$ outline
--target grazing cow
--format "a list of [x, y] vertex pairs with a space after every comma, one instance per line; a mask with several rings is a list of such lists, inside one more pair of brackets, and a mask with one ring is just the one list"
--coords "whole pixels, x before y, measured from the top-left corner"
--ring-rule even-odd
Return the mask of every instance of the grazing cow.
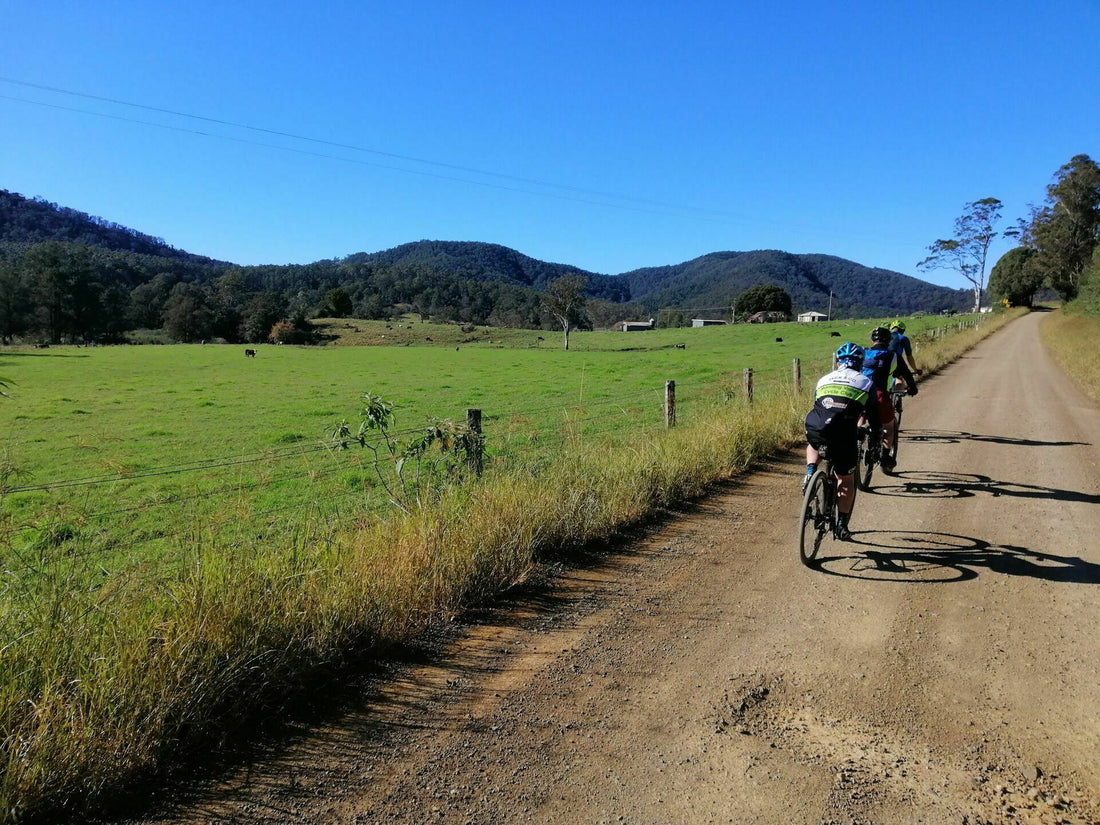
[[681, 350], [686, 348], [686, 344], [680, 343], [675, 345], [676, 350], [677, 349], [681, 349]]
[[775, 342], [779, 343], [783, 342], [783, 338], [781, 337], [776, 337], [775, 340]]
[[245, 353], [246, 357], [255, 358], [257, 353], [255, 349], [245, 349]]
[[841, 337], [839, 332], [835, 331], [830, 332], [831, 337]]

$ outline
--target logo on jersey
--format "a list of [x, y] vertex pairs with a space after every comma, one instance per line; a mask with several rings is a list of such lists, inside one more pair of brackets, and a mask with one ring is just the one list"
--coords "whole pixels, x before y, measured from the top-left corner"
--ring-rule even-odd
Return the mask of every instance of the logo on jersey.
[[848, 402], [845, 400], [838, 399], [828, 396], [821, 399], [820, 404], [827, 409], [844, 409], [848, 406]]

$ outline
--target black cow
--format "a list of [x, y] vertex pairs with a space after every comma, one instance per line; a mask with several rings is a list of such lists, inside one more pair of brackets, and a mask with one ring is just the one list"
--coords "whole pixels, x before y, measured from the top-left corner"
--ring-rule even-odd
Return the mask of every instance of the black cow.
[[255, 349], [245, 349], [245, 353], [246, 357], [255, 358], [257, 353]]

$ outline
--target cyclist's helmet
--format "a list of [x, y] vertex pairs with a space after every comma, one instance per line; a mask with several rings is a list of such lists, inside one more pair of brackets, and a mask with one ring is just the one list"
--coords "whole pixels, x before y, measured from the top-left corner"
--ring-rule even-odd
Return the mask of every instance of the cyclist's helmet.
[[890, 330], [896, 330], [901, 333], [904, 333], [906, 328], [905, 323], [899, 319], [896, 319], [890, 322]]
[[849, 342], [842, 345], [835, 351], [835, 356], [838, 366], [847, 367], [858, 370], [862, 367], [865, 355], [865, 349], [854, 343]]
[[888, 343], [891, 341], [892, 337], [890, 330], [884, 327], [877, 327], [871, 331], [871, 338], [872, 342], [877, 344], [882, 343]]

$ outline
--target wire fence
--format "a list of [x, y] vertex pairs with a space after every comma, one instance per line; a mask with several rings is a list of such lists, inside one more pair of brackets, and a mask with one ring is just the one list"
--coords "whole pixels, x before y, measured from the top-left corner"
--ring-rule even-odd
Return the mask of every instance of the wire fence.
[[[116, 564], [139, 563], [165, 555], [174, 563], [184, 563], [189, 542], [203, 538], [221, 543], [277, 540], [309, 523], [311, 534], [328, 535], [351, 524], [374, 520], [392, 508], [395, 463], [385, 440], [399, 442], [422, 433], [425, 427], [408, 427], [383, 434], [373, 430], [359, 443], [341, 439], [166, 464], [134, 471], [60, 478], [0, 488], [0, 542], [26, 569], [38, 569], [60, 553]], [[759, 369], [748, 367], [727, 370], [710, 382], [676, 384], [670, 420], [668, 386], [645, 387], [610, 395], [527, 406], [519, 404], [481, 410], [488, 471], [543, 466], [568, 450], [609, 448], [655, 436], [675, 423], [682, 426], [715, 405], [748, 405], [756, 392], [800, 392], [810, 390], [817, 377], [832, 368], [828, 357]], [[981, 324], [981, 319], [965, 319], [915, 334], [915, 341], [930, 341]], [[25, 507], [11, 507], [28, 497], [40, 499]]]

